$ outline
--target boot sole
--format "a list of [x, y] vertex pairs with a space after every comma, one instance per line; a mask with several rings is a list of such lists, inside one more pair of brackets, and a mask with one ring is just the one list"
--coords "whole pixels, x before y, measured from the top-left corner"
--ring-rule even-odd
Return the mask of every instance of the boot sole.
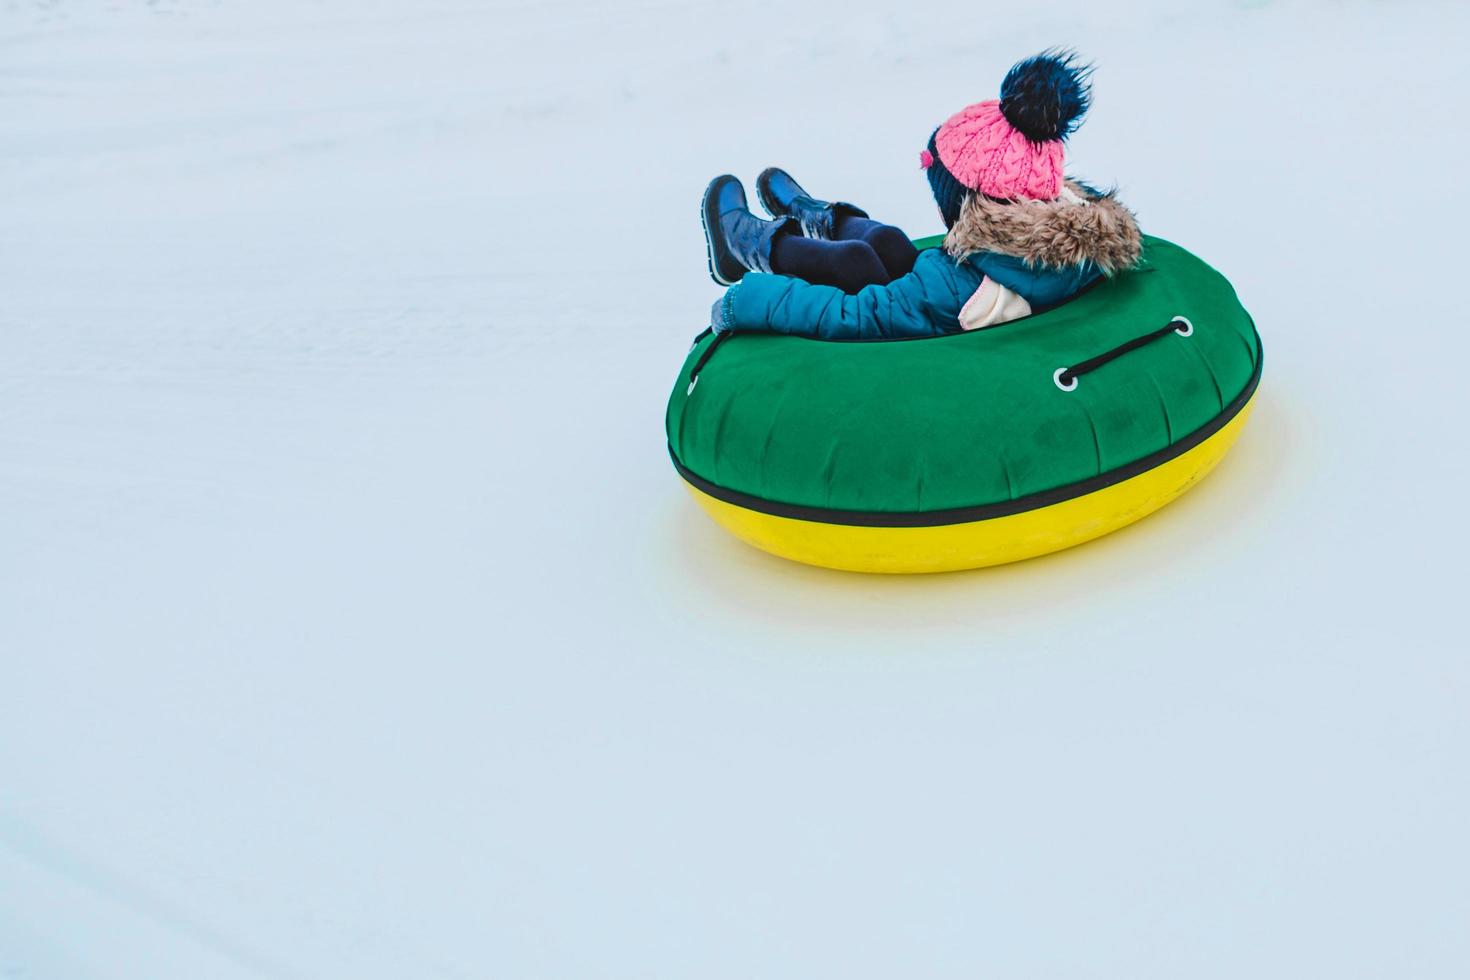
[[719, 215], [715, 213], [715, 196], [712, 192], [717, 184], [727, 179], [727, 175], [721, 175], [710, 182], [705, 191], [701, 208], [701, 221], [706, 240], [708, 268], [712, 279], [721, 286], [728, 287], [740, 281], [747, 270], [726, 251], [717, 245], [712, 230], [719, 228]]

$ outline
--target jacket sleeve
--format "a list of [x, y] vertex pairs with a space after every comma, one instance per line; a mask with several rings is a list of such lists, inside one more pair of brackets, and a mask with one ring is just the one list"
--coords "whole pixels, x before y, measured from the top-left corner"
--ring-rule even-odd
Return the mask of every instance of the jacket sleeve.
[[726, 292], [719, 329], [741, 332], [769, 332], [832, 340], [851, 339], [892, 339], [934, 336], [960, 331], [958, 312], [979, 280], [960, 295], [955, 276], [937, 275], [931, 264], [919, 263], [913, 272], [886, 285], [866, 287], [853, 296], [833, 287], [808, 283], [800, 279], [774, 274], [750, 273]]

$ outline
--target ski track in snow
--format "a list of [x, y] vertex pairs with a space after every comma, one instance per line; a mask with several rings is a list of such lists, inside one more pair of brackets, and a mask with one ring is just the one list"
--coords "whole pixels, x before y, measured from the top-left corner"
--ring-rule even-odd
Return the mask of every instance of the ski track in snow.
[[[997, 14], [951, 0], [910, 8], [842, 3], [677, 4], [161, 0], [148, 4], [0, 1], [0, 958], [1, 978], [518, 977], [1459, 977], [1470, 960], [1463, 601], [1466, 330], [1456, 304], [1466, 204], [1446, 175], [1470, 143], [1459, 120], [1470, 9], [1444, 2], [1046, 4]], [[810, 186], [923, 234], [938, 222], [915, 160], [929, 133], [949, 112], [991, 93], [1012, 60], [1051, 44], [1073, 44], [1099, 63], [1094, 112], [1070, 144], [1072, 172], [1119, 187], [1148, 230], [1194, 249], [1232, 278], [1261, 329], [1268, 356], [1258, 410], [1233, 454], [1192, 494], [1135, 527], [1070, 552], [1006, 568], [939, 577], [882, 580], [797, 567], [743, 548], [695, 512], [666, 461], [661, 425], [668, 385], [713, 299], [695, 207], [710, 176], [783, 164]]]

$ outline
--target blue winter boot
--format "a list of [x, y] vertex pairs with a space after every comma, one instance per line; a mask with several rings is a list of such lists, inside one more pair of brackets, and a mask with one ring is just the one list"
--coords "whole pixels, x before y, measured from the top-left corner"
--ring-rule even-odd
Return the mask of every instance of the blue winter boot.
[[843, 215], [867, 218], [868, 213], [846, 202], [831, 203], [813, 198], [786, 172], [780, 168], [770, 167], [757, 176], [757, 192], [763, 206], [773, 217], [788, 216], [797, 220], [805, 237], [830, 240], [833, 236], [836, 218]]
[[710, 183], [704, 194], [702, 213], [711, 276], [720, 285], [729, 286], [739, 281], [747, 271], [771, 272], [772, 243], [777, 236], [784, 233], [799, 234], [798, 222], [782, 216], [770, 221], [758, 218], [748, 208], [745, 192], [739, 180], [731, 175], [720, 175]]

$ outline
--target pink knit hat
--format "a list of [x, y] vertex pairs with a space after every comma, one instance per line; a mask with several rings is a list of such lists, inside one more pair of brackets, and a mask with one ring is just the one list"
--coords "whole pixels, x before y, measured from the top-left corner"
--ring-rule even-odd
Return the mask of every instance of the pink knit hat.
[[970, 105], [951, 116], [935, 131], [921, 159], [942, 212], [951, 224], [957, 215], [964, 192], [977, 192], [1002, 200], [1052, 200], [1060, 194], [1064, 181], [1064, 139], [1074, 130], [1089, 105], [1088, 67], [1075, 64], [1075, 55], [1065, 51], [1047, 51], [1012, 66], [1002, 84], [999, 98]]
[[952, 116], [940, 127], [935, 137], [938, 158], [956, 179], [966, 187], [996, 198], [1050, 200], [1058, 196], [1063, 185], [1064, 154], [1062, 141], [1033, 142], [1010, 123], [1002, 112], [1000, 100], [988, 100], [968, 106]]

